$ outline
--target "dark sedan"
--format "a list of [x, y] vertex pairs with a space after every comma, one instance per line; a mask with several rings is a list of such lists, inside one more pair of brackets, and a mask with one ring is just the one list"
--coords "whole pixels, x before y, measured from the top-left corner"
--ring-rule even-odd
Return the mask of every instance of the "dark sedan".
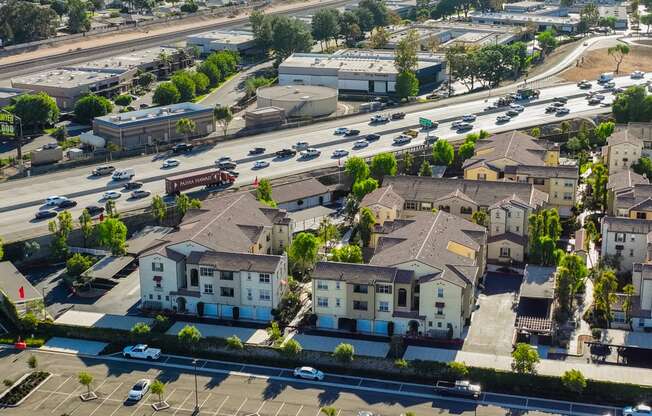
[[129, 182], [124, 185], [124, 189], [127, 190], [135, 190], [141, 188], [143, 185], [143, 183], [139, 182]]
[[262, 147], [256, 147], [252, 149], [249, 152], [250, 155], [255, 155], [262, 154], [264, 153], [266, 149]]
[[346, 136], [355, 136], [359, 135], [360, 131], [361, 130], [354, 129], [350, 129], [343, 135]]
[[104, 212], [105, 208], [100, 206], [92, 205], [91, 206], [87, 206], [85, 209], [88, 211], [91, 216], [94, 216], [102, 214]]
[[77, 206], [77, 202], [73, 200], [67, 199], [63, 201], [58, 205], [58, 208], [63, 209], [72, 208], [76, 206]]
[[37, 211], [35, 215], [35, 219], [37, 220], [53, 218], [57, 216], [58, 214], [56, 211], [52, 210], [44, 210], [40, 211]]

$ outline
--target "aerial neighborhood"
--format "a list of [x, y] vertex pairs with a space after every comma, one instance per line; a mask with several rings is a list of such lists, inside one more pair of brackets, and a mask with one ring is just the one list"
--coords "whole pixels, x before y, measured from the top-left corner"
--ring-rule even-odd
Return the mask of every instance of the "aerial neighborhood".
[[447, 0], [41, 0], [0, 1], [0, 369], [3, 374], [0, 407], [14, 415], [51, 415], [378, 416], [537, 414], [596, 416], [651, 416], [652, 410], [652, 55], [650, 48], [652, 0], [565, 0], [525, 1]]

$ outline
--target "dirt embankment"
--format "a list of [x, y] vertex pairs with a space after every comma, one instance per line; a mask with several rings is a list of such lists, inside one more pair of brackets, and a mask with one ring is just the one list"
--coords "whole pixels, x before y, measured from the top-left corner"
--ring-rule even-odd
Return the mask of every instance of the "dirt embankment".
[[[615, 71], [616, 63], [614, 57], [608, 54], [608, 48], [604, 48], [590, 51], [583, 55], [578, 66], [570, 68], [565, 71], [561, 75], [562, 78], [568, 81], [577, 81], [585, 79], [591, 80], [595, 79], [602, 73]], [[652, 71], [652, 47], [638, 46], [630, 46], [630, 52], [624, 59], [620, 66], [620, 74], [628, 74], [636, 70], [647, 72]]]

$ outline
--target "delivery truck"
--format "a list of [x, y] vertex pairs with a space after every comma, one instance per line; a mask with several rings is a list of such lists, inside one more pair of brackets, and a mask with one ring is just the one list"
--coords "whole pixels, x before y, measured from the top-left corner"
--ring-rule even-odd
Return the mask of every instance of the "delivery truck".
[[169, 177], [165, 179], [165, 187], [167, 195], [177, 195], [184, 191], [202, 186], [207, 187], [225, 186], [235, 183], [235, 175], [223, 170], [208, 169]]

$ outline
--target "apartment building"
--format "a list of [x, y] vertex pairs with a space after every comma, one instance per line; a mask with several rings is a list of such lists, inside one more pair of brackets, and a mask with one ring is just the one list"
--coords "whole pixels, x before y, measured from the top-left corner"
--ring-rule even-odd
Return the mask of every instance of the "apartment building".
[[323, 262], [318, 263], [313, 273], [313, 311], [318, 317], [318, 326], [322, 328], [340, 328], [385, 335], [404, 334], [459, 338], [472, 313], [477, 283], [483, 275], [486, 267], [486, 248], [487, 232], [485, 228], [453, 215], [440, 211], [436, 213], [426, 212], [415, 212], [408, 218], [385, 222], [382, 228], [375, 231], [376, 248], [369, 265]]
[[628, 170], [639, 160], [642, 154], [643, 142], [639, 137], [628, 129], [615, 132], [608, 138], [607, 145], [603, 146], [602, 151], [603, 160], [609, 171], [612, 174]]
[[652, 184], [646, 183], [640, 183], [619, 191], [614, 191], [608, 190], [608, 208], [609, 214], [621, 217], [626, 217], [636, 219], [645, 219], [652, 220]]
[[636, 331], [652, 329], [652, 256], [650, 256], [650, 247], [652, 244], [648, 240], [648, 256], [645, 263], [636, 263], [633, 265], [632, 278], [632, 283], [635, 289], [635, 292], [631, 300], [632, 309], [629, 313], [629, 317], [626, 317], [623, 305], [626, 295], [622, 294], [617, 294], [618, 298], [617, 305], [621, 306], [620, 308], [614, 308], [614, 323], [623, 325], [628, 329], [630, 328]]
[[[488, 260], [492, 262], [523, 262], [527, 244], [528, 218], [531, 213], [545, 206], [549, 195], [536, 189], [534, 185], [528, 183], [508, 182], [486, 182], [458, 179], [408, 176], [385, 177], [382, 187], [367, 195], [361, 202], [361, 206], [370, 208], [375, 212], [378, 226], [382, 226], [384, 221], [397, 219], [416, 211], [429, 211], [437, 209], [471, 221], [474, 213], [480, 210], [487, 212], [488, 244]], [[402, 201], [403, 214], [395, 208]]]
[[607, 185], [607, 213], [612, 216], [629, 216], [629, 209], [632, 205], [633, 201], [627, 201], [634, 196], [632, 194], [636, 185], [644, 185], [649, 184], [648, 179], [644, 176], [636, 173], [628, 169], [629, 170], [620, 171], [616, 173], [610, 173]]
[[212, 317], [268, 321], [271, 317], [271, 310], [276, 307], [287, 287], [288, 263], [285, 250], [291, 242], [293, 224], [285, 211], [260, 204], [249, 192], [231, 194], [204, 201], [203, 208], [189, 211], [177, 229], [160, 240], [139, 257], [139, 267], [142, 307], [149, 309], [165, 309], [183, 313]]
[[613, 256], [619, 259], [619, 271], [624, 272], [631, 271], [634, 263], [641, 263], [646, 260], [648, 243], [652, 237], [650, 234], [652, 231], [652, 221], [641, 219], [637, 219], [607, 216], [602, 218], [601, 227], [602, 241], [601, 252], [601, 256]]
[[571, 210], [575, 206], [579, 176], [579, 169], [575, 166], [565, 166], [561, 165], [555, 166], [512, 165], [504, 167], [505, 180], [511, 180], [517, 182], [531, 183], [539, 190], [548, 194], [549, 197], [547, 205], [558, 210], [560, 217], [566, 218], [571, 216]]

